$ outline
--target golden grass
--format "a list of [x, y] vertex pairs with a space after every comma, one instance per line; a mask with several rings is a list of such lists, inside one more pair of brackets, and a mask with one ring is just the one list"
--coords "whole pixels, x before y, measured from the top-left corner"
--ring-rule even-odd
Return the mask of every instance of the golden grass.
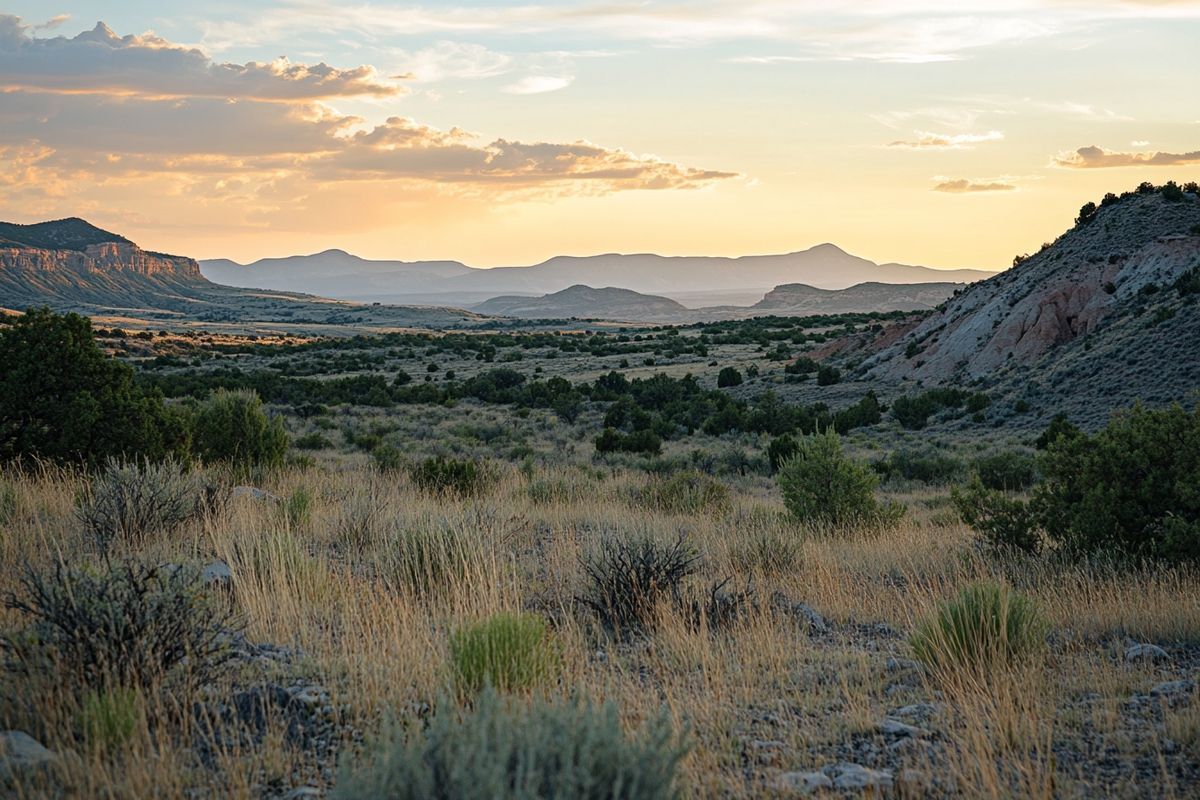
[[[974, 550], [969, 531], [950, 520], [932, 490], [896, 497], [911, 509], [903, 524], [892, 530], [817, 535], [788, 523], [776, 496], [759, 481], [733, 482], [730, 507], [691, 515], [645, 511], [629, 501], [647, 477], [626, 471], [596, 478], [593, 470], [502, 470], [497, 485], [480, 497], [430, 496], [415, 489], [403, 475], [381, 474], [362, 466], [330, 465], [273, 474], [261, 486], [284, 498], [302, 487], [312, 496], [307, 516], [291, 520], [270, 502], [239, 499], [173, 537], [149, 542], [136, 555], [156, 562], [225, 560], [234, 572], [233, 599], [251, 641], [296, 647], [304, 658], [290, 670], [311, 676], [328, 690], [342, 726], [369, 734], [387, 717], [444, 697], [451, 678], [446, 664], [450, 631], [467, 622], [501, 611], [530, 611], [547, 616], [563, 659], [558, 690], [617, 700], [631, 723], [666, 708], [694, 743], [682, 771], [687, 795], [755, 797], [771, 792], [781, 771], [810, 770], [844, 759], [837, 748], [876, 737], [875, 725], [898, 706], [921, 700], [940, 702], [935, 749], [906, 748], [900, 763], [941, 793], [976, 798], [1086, 796], [1095, 788], [1085, 770], [1055, 763], [1054, 746], [1074, 747], [1089, 730], [1120, 739], [1124, 700], [1163, 678], [1122, 664], [1120, 649], [1126, 635], [1142, 641], [1200, 641], [1200, 583], [1194, 570], [1130, 570], [1049, 563], [998, 564]], [[626, 642], [611, 640], [573, 602], [583, 588], [579, 561], [605, 538], [640, 533], [672, 538], [682, 531], [706, 558], [697, 586], [731, 576], [731, 586], [753, 585], [756, 600], [734, 624], [717, 631], [665, 606], [651, 635]], [[64, 768], [81, 796], [181, 798], [200, 786], [230, 797], [255, 797], [268, 785], [328, 784], [334, 776], [285, 742], [282, 721], [273, 721], [263, 744], [218, 753], [213, 764], [199, 764], [186, 743], [143, 726], [120, 752], [92, 751]], [[978, 680], [903, 683], [884, 666], [890, 657], [907, 658], [906, 634], [940, 602], [977, 579], [1002, 579], [1034, 599], [1053, 632], [1046, 656]], [[16, 493], [16, 509], [0, 531], [0, 594], [19, 590], [20, 563], [38, 568], [96, 558], [72, 514], [81, 476], [49, 468], [32, 474], [2, 473]], [[52, 748], [74, 748], [69, 721], [77, 711], [47, 689], [37, 724], [19, 704], [0, 704], [0, 727], [28, 729]], [[1200, 699], [1164, 710], [1161, 736], [1125, 741], [1129, 757], [1165, 759], [1161, 738], [1196, 755], [1200, 750]], [[466, 545], [447, 555], [454, 567], [416, 587], [398, 559], [402, 537], [448, 533]], [[809, 637], [803, 624], [771, 608], [776, 591], [816, 608], [833, 626], [829, 634]], [[1172, 778], [1165, 774], [1149, 786], [1135, 777], [1103, 788], [1118, 797], [1168, 791]], [[238, 680], [288, 678], [256, 665]], [[1095, 693], [1087, 708], [1071, 706], [1071, 699]], [[0, 624], [9, 629], [20, 621], [4, 611]]]

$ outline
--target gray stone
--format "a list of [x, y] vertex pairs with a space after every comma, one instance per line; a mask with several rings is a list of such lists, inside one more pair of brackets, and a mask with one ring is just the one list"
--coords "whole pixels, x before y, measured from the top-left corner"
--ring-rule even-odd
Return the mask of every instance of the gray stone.
[[1196, 687], [1196, 682], [1190, 679], [1181, 679], [1161, 683], [1153, 687], [1150, 691], [1150, 695], [1157, 697], [1162, 697], [1173, 698], [1185, 696], [1193, 692]]
[[792, 610], [792, 614], [803, 618], [807, 620], [812, 631], [819, 633], [823, 633], [828, 631], [828, 626], [822, 615], [806, 603], [800, 602], [793, 605]]
[[1145, 643], [1137, 643], [1128, 647], [1125, 651], [1124, 658], [1127, 663], [1149, 662], [1151, 663], [1169, 660], [1169, 655], [1165, 650], [1157, 645]]
[[889, 657], [885, 665], [887, 672], [897, 672], [921, 670], [921, 663], [914, 660], [894, 657]]
[[285, 800], [310, 800], [314, 798], [321, 798], [323, 795], [323, 791], [317, 787], [309, 786], [303, 786], [292, 789], [285, 796]]
[[927, 722], [938, 713], [939, 709], [938, 705], [930, 703], [917, 703], [902, 707], [892, 712], [888, 717], [902, 719], [913, 719], [923, 722]]
[[223, 560], [216, 560], [204, 567], [201, 574], [202, 579], [205, 585], [217, 587], [228, 587], [232, 582], [233, 576], [230, 567]]
[[834, 788], [862, 791], [869, 789], [891, 789], [893, 782], [893, 773], [888, 770], [877, 770], [850, 763], [841, 763], [823, 770], [831, 777]]
[[833, 780], [821, 771], [812, 772], [791, 772], [781, 775], [779, 781], [780, 788], [806, 796], [820, 790], [833, 787]]
[[890, 718], [886, 718], [877, 724], [876, 728], [881, 734], [897, 737], [907, 737], [920, 738], [928, 735], [929, 732], [922, 728], [917, 727], [901, 721]]
[[58, 761], [58, 755], [24, 732], [18, 730], [0, 731], [0, 774], [12, 772], [21, 772], [48, 767]]

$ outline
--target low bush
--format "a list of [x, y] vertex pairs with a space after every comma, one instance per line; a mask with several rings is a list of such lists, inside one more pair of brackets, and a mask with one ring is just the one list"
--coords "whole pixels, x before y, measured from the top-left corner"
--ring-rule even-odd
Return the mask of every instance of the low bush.
[[103, 472], [93, 479], [85, 490], [77, 505], [77, 517], [102, 551], [118, 543], [137, 546], [157, 535], [171, 533], [198, 513], [201, 496], [201, 485], [180, 463], [170, 460], [158, 463], [142, 462], [123, 463], [110, 458]]
[[738, 370], [732, 367], [723, 367], [718, 374], [717, 383], [718, 388], [734, 387], [743, 384], [743, 376]]
[[542, 619], [534, 615], [502, 613], [455, 631], [450, 640], [451, 662], [456, 686], [463, 695], [475, 695], [487, 685], [503, 692], [531, 689], [543, 685], [553, 679], [560, 667], [559, 654]]
[[595, 448], [598, 453], [627, 452], [655, 456], [661, 453], [662, 441], [660, 437], [651, 430], [638, 430], [628, 434], [623, 434], [610, 427], [605, 429], [595, 440]]
[[940, 604], [936, 612], [917, 627], [909, 640], [914, 656], [936, 672], [947, 672], [959, 669], [977, 672], [1010, 665], [1029, 657], [1043, 647], [1046, 627], [1033, 603], [1002, 584], [984, 582], [968, 586], [955, 598]]
[[898, 450], [872, 465], [875, 471], [886, 479], [897, 479], [920, 482], [929, 485], [940, 485], [952, 482], [963, 470], [962, 461], [934, 450]]
[[790, 434], [784, 434], [771, 440], [768, 446], [768, 459], [772, 473], [777, 473], [781, 466], [797, 452], [798, 446], [796, 439]]
[[110, 750], [123, 746], [143, 722], [145, 713], [140, 695], [135, 689], [127, 687], [117, 687], [109, 690], [89, 692], [84, 698], [79, 714], [78, 723], [80, 738], [94, 748], [101, 750]]
[[252, 391], [217, 390], [196, 410], [193, 425], [193, 450], [203, 461], [225, 463], [239, 469], [254, 467], [276, 467], [282, 465], [288, 446], [288, 438], [280, 418], [269, 418], [258, 395]]
[[735, 570], [744, 575], [758, 573], [769, 575], [785, 574], [797, 570], [801, 563], [802, 547], [800, 538], [774, 527], [761, 527], [755, 526], [734, 538], [730, 545], [730, 561]]
[[466, 711], [449, 706], [440, 709], [428, 726], [387, 733], [364, 763], [345, 766], [332, 797], [342, 800], [373, 798], [381, 800], [528, 800], [536, 797], [581, 800], [674, 800], [680, 796], [675, 774], [687, 748], [675, 734], [665, 713], [630, 735], [624, 731], [617, 708], [610, 703], [599, 708], [584, 700], [557, 701], [539, 698], [527, 703], [485, 690]]
[[713, 478], [697, 471], [689, 470], [676, 473], [668, 477], [652, 477], [647, 484], [635, 491], [633, 499], [636, 506], [670, 514], [710, 514], [723, 512], [730, 507], [730, 492], [727, 486]]
[[473, 460], [436, 457], [430, 457], [410, 469], [409, 475], [414, 484], [423, 491], [435, 494], [454, 494], [460, 497], [468, 497], [480, 494], [489, 488], [495, 477], [493, 471], [487, 464]]
[[672, 544], [664, 544], [648, 536], [605, 540], [596, 552], [585, 558], [582, 566], [587, 583], [585, 594], [578, 599], [583, 605], [593, 611], [606, 627], [619, 634], [636, 631], [653, 626], [659, 603], [668, 600], [680, 605], [682, 597], [681, 590], [684, 580], [698, 570], [700, 558], [684, 536], [680, 535]]
[[54, 674], [84, 690], [108, 690], [118, 687], [150, 688], [168, 680], [184, 680], [193, 684], [210, 682], [231, 658], [226, 636], [233, 625], [229, 611], [206, 595], [196, 571], [178, 567], [161, 567], [127, 563], [98, 570], [58, 566], [51, 572], [27, 571], [22, 580], [22, 594], [9, 596], [6, 606], [28, 620], [25, 629], [0, 636], [0, 648], [7, 652], [8, 669], [24, 674]]
[[803, 437], [798, 443], [796, 454], [782, 465], [778, 474], [778, 481], [787, 510], [797, 521], [807, 524], [846, 526], [869, 524], [888, 524], [897, 521], [904, 511], [901, 507], [882, 504], [875, 497], [878, 479], [870, 467], [845, 456], [839, 435], [832, 431]]
[[839, 383], [841, 379], [841, 373], [837, 368], [826, 364], [821, 364], [818, 369], [816, 382], [818, 386], [824, 386], [833, 385]]
[[1029, 488], [1037, 478], [1036, 460], [1031, 454], [1018, 451], [1002, 451], [977, 458], [974, 463], [974, 470], [983, 485], [988, 489], [1007, 491], [1017, 491]]
[[1042, 545], [1042, 536], [1035, 518], [1026, 503], [999, 490], [987, 488], [977, 474], [965, 487], [952, 489], [951, 498], [963, 522], [979, 533], [984, 544], [997, 552], [1014, 551], [1037, 553]]

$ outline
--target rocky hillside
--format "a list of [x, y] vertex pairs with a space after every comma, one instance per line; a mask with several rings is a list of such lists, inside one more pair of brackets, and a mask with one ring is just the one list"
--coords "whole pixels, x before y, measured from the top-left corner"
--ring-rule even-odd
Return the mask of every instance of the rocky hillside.
[[679, 319], [689, 316], [689, 310], [681, 304], [667, 298], [618, 288], [595, 288], [576, 284], [561, 291], [537, 297], [499, 296], [472, 307], [473, 311], [484, 314], [532, 319], [580, 318], [649, 321]]
[[1101, 422], [1111, 409], [1140, 400], [1155, 404], [1185, 399], [1200, 386], [1200, 195], [1173, 187], [1164, 192], [1145, 185], [1136, 192], [1110, 196], [1098, 207], [1084, 206], [1079, 224], [1052, 243], [998, 276], [969, 286], [949, 300], [941, 310], [863, 361], [865, 378], [979, 385], [1019, 398], [1030, 408], [1062, 407], [1083, 423]]
[[476, 324], [479, 316], [454, 309], [361, 305], [290, 293], [236, 289], [211, 283], [202, 276], [198, 262], [189, 258], [145, 251], [132, 242], [77, 218], [27, 225], [0, 223], [0, 311], [20, 311], [33, 306], [47, 305], [59, 311], [74, 311], [96, 317], [121, 320], [125, 326], [138, 327], [139, 322], [157, 327], [191, 327], [292, 330], [314, 333], [345, 333], [367, 328], [439, 327]]
[[752, 307], [754, 311], [763, 313], [832, 314], [863, 312], [915, 311], [932, 309], [952, 295], [963, 284], [949, 283], [889, 284], [875, 282], [866, 282], [840, 290], [821, 289], [803, 284], [787, 284], [779, 286], [769, 292]]

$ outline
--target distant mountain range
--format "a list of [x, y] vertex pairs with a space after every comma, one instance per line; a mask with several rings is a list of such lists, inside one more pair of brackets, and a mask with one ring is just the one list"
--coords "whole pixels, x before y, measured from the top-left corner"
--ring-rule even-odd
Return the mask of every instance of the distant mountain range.
[[745, 306], [726, 305], [691, 308], [667, 297], [645, 294], [622, 288], [596, 288], [578, 285], [538, 297], [503, 295], [469, 307], [479, 314], [530, 319], [600, 319], [674, 324], [744, 318], [766, 315], [786, 316], [899, 311], [931, 310], [964, 285], [953, 283], [892, 284], [872, 282], [837, 290], [822, 289], [800, 284], [786, 284], [774, 288], [753, 305]]
[[574, 286], [615, 287], [669, 298], [676, 294], [694, 297], [702, 293], [764, 293], [782, 284], [801, 283], [818, 289], [843, 289], [859, 284], [967, 283], [990, 277], [993, 273], [977, 270], [943, 270], [893, 263], [880, 264], [849, 254], [831, 243], [788, 254], [738, 257], [671, 257], [649, 254], [610, 254], [584, 257], [560, 256], [532, 266], [476, 269], [454, 261], [407, 262], [366, 260], [337, 249], [312, 255], [265, 259], [244, 266], [228, 260], [201, 261], [202, 272], [212, 281], [234, 286], [299, 291], [350, 300], [365, 301], [472, 305], [499, 295], [543, 296]]
[[474, 326], [482, 320], [477, 314], [453, 309], [354, 304], [289, 292], [253, 290], [217, 285], [206, 279], [194, 259], [142, 250], [130, 240], [94, 226], [79, 218], [25, 225], [0, 222], [0, 310], [21, 311], [33, 306], [47, 305], [59, 311], [75, 311], [125, 326], [190, 327], [241, 332], [270, 330], [310, 334], [340, 334], [372, 329]]

